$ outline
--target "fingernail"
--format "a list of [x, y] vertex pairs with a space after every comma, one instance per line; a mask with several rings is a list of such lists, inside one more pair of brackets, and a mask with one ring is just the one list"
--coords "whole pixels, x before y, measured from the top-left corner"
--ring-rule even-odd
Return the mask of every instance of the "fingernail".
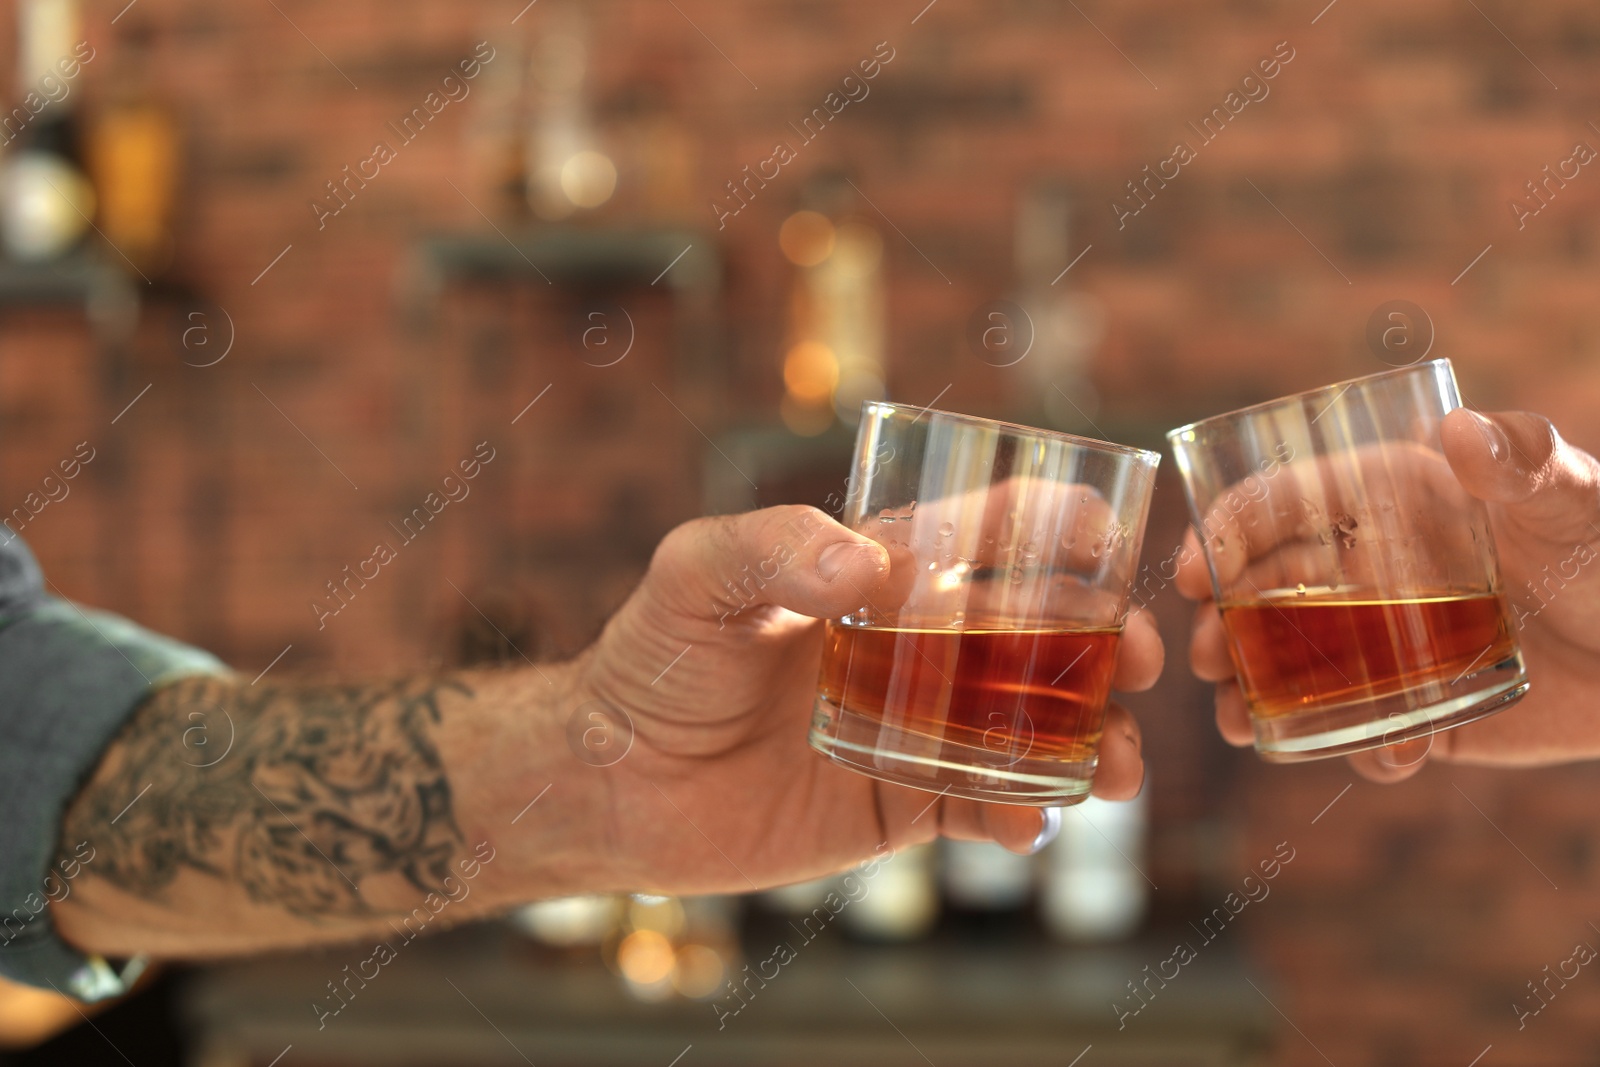
[[834, 582], [850, 563], [859, 558], [865, 558], [864, 554], [876, 552], [874, 545], [858, 542], [840, 542], [825, 548], [818, 558], [817, 574], [825, 582]]
[[1039, 852], [1058, 836], [1062, 826], [1062, 809], [1058, 807], [1048, 807], [1042, 809], [1043, 825], [1039, 833], [1029, 846], [1028, 854], [1035, 854]]
[[1510, 454], [1509, 442], [1504, 433], [1493, 421], [1478, 413], [1469, 409], [1469, 416], [1495, 461], [1504, 462]]

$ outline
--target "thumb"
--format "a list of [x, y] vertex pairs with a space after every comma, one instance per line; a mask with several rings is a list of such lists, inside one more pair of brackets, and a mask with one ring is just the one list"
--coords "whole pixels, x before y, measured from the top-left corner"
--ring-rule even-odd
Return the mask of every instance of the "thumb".
[[1442, 445], [1451, 467], [1469, 493], [1488, 502], [1502, 505], [1509, 520], [1536, 537], [1550, 541], [1587, 540], [1596, 534], [1600, 515], [1600, 461], [1564, 441], [1548, 418], [1525, 412], [1503, 412], [1486, 416], [1465, 408], [1449, 412], [1441, 427]]
[[890, 571], [889, 554], [880, 544], [839, 524], [816, 507], [788, 505], [741, 514], [693, 520], [672, 530], [656, 550], [646, 583], [670, 607], [689, 616], [723, 624], [753, 608], [772, 605], [817, 618], [842, 616], [869, 604], [885, 583]]

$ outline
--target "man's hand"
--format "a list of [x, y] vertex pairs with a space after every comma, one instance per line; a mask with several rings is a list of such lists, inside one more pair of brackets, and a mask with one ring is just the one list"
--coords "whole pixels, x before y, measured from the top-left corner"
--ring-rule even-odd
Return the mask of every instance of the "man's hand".
[[[1512, 605], [1515, 631], [1525, 653], [1531, 684], [1528, 696], [1507, 712], [1423, 739], [1353, 755], [1350, 763], [1367, 778], [1394, 782], [1415, 773], [1429, 759], [1508, 766], [1545, 764], [1600, 756], [1600, 489], [1600, 461], [1564, 442], [1546, 418], [1518, 411], [1487, 416], [1463, 409], [1448, 414], [1441, 429], [1443, 449], [1453, 472], [1470, 494], [1488, 502], [1504, 587]], [[1181, 592], [1200, 601], [1192, 631], [1191, 664], [1200, 679], [1217, 682], [1216, 711], [1219, 730], [1231, 744], [1251, 745], [1252, 729], [1197, 541], [1190, 531], [1176, 581]]]
[[[621, 865], [618, 886], [679, 893], [745, 891], [816, 877], [869, 857], [885, 844], [895, 850], [940, 836], [995, 841], [1025, 853], [1060, 816], [1029, 807], [984, 804], [886, 784], [834, 765], [810, 749], [807, 738], [820, 666], [822, 619], [845, 615], [886, 594], [893, 582], [886, 551], [809, 507], [780, 507], [737, 516], [696, 520], [672, 532], [660, 546], [643, 583], [579, 662], [575, 701], [596, 700], [626, 712], [633, 729], [632, 748], [612, 765], [585, 770], [604, 781], [608, 810], [595, 832]], [[1143, 777], [1138, 728], [1126, 711], [1114, 705], [1108, 711], [1094, 793], [1114, 800], [1137, 794]], [[1153, 623], [1142, 613], [1129, 620], [1115, 679], [1118, 689], [1141, 690], [1155, 683], [1163, 652]]]
[[[989, 806], [881, 783], [833, 765], [808, 747], [807, 734], [819, 675], [822, 619], [854, 611], [895, 581], [884, 549], [811, 508], [787, 507], [688, 523], [664, 539], [645, 578], [593, 647], [570, 663], [416, 676], [373, 683], [248, 683], [238, 677], [197, 677], [160, 687], [131, 715], [63, 817], [49, 912], [70, 942], [104, 956], [209, 956], [371, 936], [393, 953], [422, 932], [543, 898], [598, 891], [739, 892], [817, 877], [939, 835], [994, 840], [1026, 852], [1060, 819], [1034, 808]], [[1107, 715], [1096, 793], [1131, 798], [1143, 782], [1138, 730], [1126, 712], [1113, 706]], [[1126, 690], [1153, 685], [1163, 654], [1153, 625], [1142, 615], [1129, 622], [1115, 681]]]

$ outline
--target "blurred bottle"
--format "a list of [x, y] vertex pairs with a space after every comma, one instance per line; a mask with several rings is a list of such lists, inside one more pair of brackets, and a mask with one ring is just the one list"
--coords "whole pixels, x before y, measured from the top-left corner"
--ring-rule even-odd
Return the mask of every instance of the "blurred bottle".
[[646, 894], [624, 896], [600, 895], [564, 898], [529, 904], [511, 914], [511, 924], [544, 945], [566, 950], [577, 959], [600, 957], [620, 978], [628, 992], [640, 1001], [657, 1002], [679, 996], [695, 999], [711, 998], [721, 990], [739, 955], [736, 928], [740, 906], [736, 897], [712, 896], [683, 898]]
[[608, 895], [591, 895], [553, 899], [529, 904], [509, 915], [510, 924], [542, 943], [557, 948], [595, 947], [604, 943], [618, 928], [624, 917], [624, 901], [620, 898]]
[[595, 209], [607, 202], [615, 190], [617, 174], [613, 160], [598, 148], [599, 141], [591, 121], [584, 88], [590, 51], [586, 18], [582, 8], [568, 4], [545, 12], [544, 30], [533, 44], [528, 71], [532, 100], [526, 162], [527, 198], [535, 214], [545, 220], [565, 219], [581, 209]]
[[954, 908], [981, 913], [1020, 913], [1032, 897], [1035, 878], [1034, 857], [1018, 855], [993, 842], [972, 842], [947, 840], [940, 843], [940, 878], [946, 898]]
[[676, 946], [687, 925], [687, 913], [682, 901], [675, 897], [644, 894], [635, 894], [628, 898], [621, 936], [615, 945], [614, 968], [621, 976], [628, 990], [635, 998], [648, 1002], [664, 1001], [672, 996], [676, 964]]
[[858, 420], [862, 401], [885, 398], [886, 303], [882, 236], [875, 227], [858, 219], [847, 219], [838, 225], [833, 253], [811, 272], [819, 306], [819, 328], [837, 357], [839, 370], [833, 401], [837, 415], [851, 426]]
[[645, 1002], [660, 1002], [675, 995], [702, 1000], [719, 994], [739, 955], [735, 929], [739, 906], [736, 898], [724, 896], [682, 898], [635, 893], [628, 899], [623, 922], [613, 956], [608, 957], [631, 995]]
[[124, 34], [109, 62], [105, 102], [86, 124], [85, 153], [99, 204], [99, 228], [110, 244], [143, 275], [151, 278], [165, 271], [173, 259], [173, 231], [181, 157], [181, 134], [176, 114], [155, 89], [152, 79], [152, 41], [148, 30]]
[[838, 419], [853, 425], [863, 401], [885, 396], [886, 305], [882, 237], [872, 225], [851, 218], [837, 224], [821, 211], [801, 210], [788, 217], [779, 230], [779, 243], [785, 257], [798, 268], [789, 303], [789, 341], [783, 364], [785, 394], [779, 412], [789, 429], [804, 437], [825, 432]]
[[1018, 412], [1026, 412], [1041, 425], [1080, 432], [1091, 431], [1101, 402], [1092, 382], [1093, 360], [1106, 331], [1106, 313], [1099, 299], [1076, 284], [1093, 265], [1079, 262], [1086, 249], [1071, 222], [1076, 208], [1067, 184], [1059, 180], [1043, 180], [1027, 186], [1018, 198], [1014, 242], [1015, 282], [1010, 301], [1021, 311], [1016, 321], [1004, 323], [1016, 348], [994, 356]]
[[641, 200], [639, 209], [647, 220], [683, 225], [695, 221], [704, 209], [696, 195], [697, 167], [697, 143], [691, 130], [680, 121], [669, 103], [658, 101], [632, 125], [630, 132], [636, 156], [635, 170]]
[[727, 975], [735, 969], [740, 956], [737, 929], [741, 908], [740, 898], [733, 896], [684, 897], [685, 925], [675, 947], [675, 962], [672, 978], [673, 988], [679, 995], [693, 999], [709, 999], [720, 993]]
[[[499, 54], [497, 61], [483, 68], [474, 92], [474, 99], [464, 131], [465, 163], [473, 202], [485, 205], [492, 217], [525, 216], [528, 210], [524, 139], [526, 127], [522, 111], [528, 65], [524, 41], [513, 38], [495, 42]], [[486, 30], [482, 39], [491, 38]]]
[[1045, 869], [1040, 914], [1047, 929], [1059, 939], [1076, 942], [1104, 942], [1122, 939], [1136, 931], [1146, 909], [1148, 884], [1140, 867], [1145, 851], [1147, 787], [1134, 801], [1113, 803], [1091, 797], [1063, 812], [1062, 831], [1043, 854]]
[[860, 897], [842, 908], [841, 920], [850, 932], [860, 938], [881, 942], [910, 941], [924, 936], [932, 930], [939, 918], [939, 898], [934, 868], [934, 849], [930, 844], [902, 850], [880, 864]]
[[827, 894], [837, 881], [832, 876], [788, 885], [764, 891], [760, 895], [761, 902], [767, 909], [782, 915], [791, 917], [808, 914], [823, 904]]
[[60, 257], [72, 249], [90, 227], [96, 206], [93, 188], [84, 173], [76, 111], [78, 79], [82, 64], [92, 59], [95, 51], [83, 40], [77, 0], [21, 0], [18, 4], [18, 80], [15, 105], [0, 118], [0, 134], [4, 139], [4, 154], [0, 169], [0, 232], [7, 255], [33, 263]]

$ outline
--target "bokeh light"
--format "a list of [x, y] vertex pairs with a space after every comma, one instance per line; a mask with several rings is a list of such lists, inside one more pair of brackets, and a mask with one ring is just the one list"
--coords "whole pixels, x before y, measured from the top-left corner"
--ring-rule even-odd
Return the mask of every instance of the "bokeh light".
[[692, 998], [705, 998], [716, 994], [722, 987], [726, 970], [722, 957], [711, 947], [698, 944], [689, 944], [682, 947], [677, 954], [673, 983], [674, 987], [681, 995]]
[[594, 150], [584, 150], [573, 155], [563, 164], [560, 174], [560, 186], [565, 196], [576, 206], [582, 208], [598, 207], [610, 199], [615, 189], [617, 177], [615, 165], [608, 156]]
[[786, 388], [795, 399], [810, 405], [826, 402], [832, 395], [839, 382], [839, 364], [834, 352], [827, 346], [815, 341], [802, 341], [793, 346], [785, 357], [783, 375]]
[[676, 964], [674, 951], [669, 938], [654, 930], [635, 930], [624, 938], [618, 948], [618, 968], [629, 982], [639, 986], [653, 986], [668, 980], [672, 975]]
[[788, 217], [781, 226], [779, 233], [779, 244], [786, 258], [796, 265], [805, 267], [814, 266], [826, 260], [833, 252], [836, 234], [834, 225], [827, 217], [813, 211], [803, 210]]
[[600, 944], [615, 927], [620, 915], [620, 908], [617, 899], [603, 894], [553, 899], [529, 904], [512, 915], [514, 923], [544, 943], [561, 947]]
[[685, 911], [680, 901], [673, 897], [636, 896], [630, 900], [628, 908], [628, 921], [635, 930], [651, 930], [670, 939], [681, 935], [686, 925]]
[[874, 228], [861, 222], [847, 221], [839, 225], [836, 232], [835, 247], [849, 252], [848, 261], [853, 272], [862, 275], [869, 273], [880, 266], [883, 254], [883, 242], [881, 234]]

